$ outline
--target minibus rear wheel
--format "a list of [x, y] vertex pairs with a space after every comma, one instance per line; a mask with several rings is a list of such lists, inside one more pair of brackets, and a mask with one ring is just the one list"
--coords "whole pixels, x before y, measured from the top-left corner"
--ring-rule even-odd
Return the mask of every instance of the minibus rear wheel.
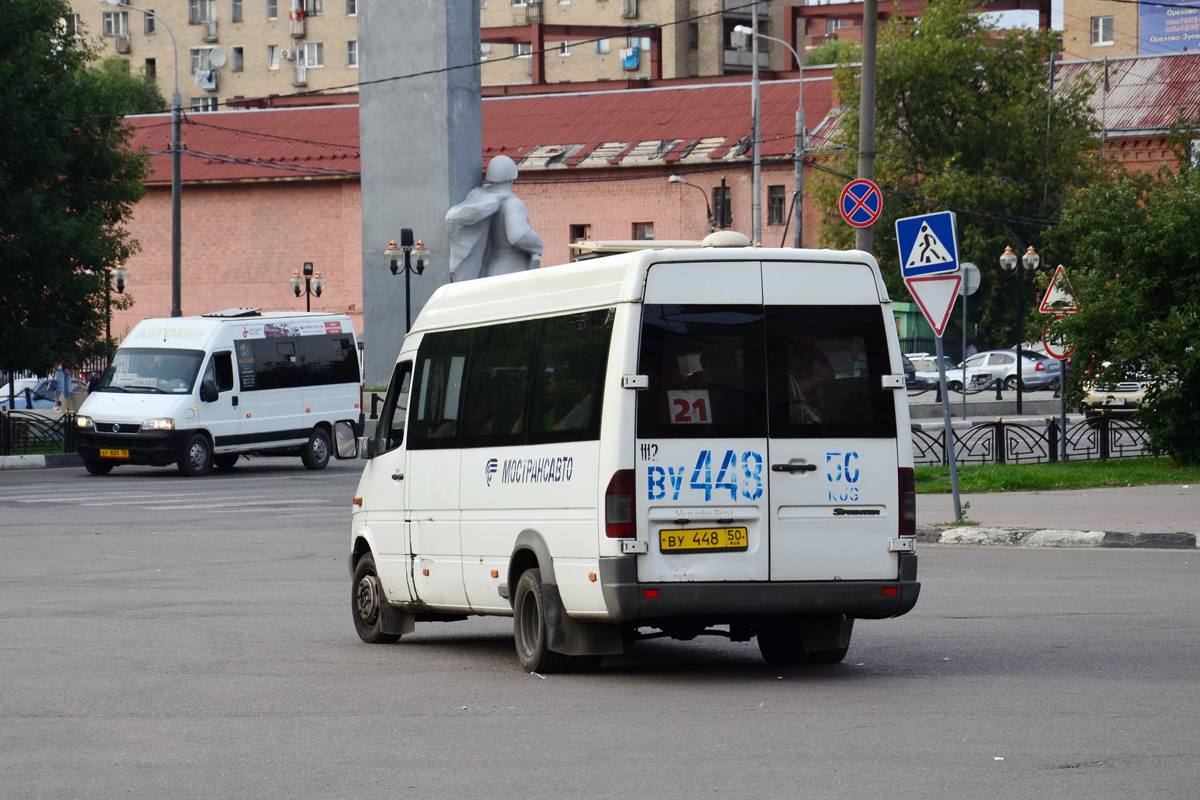
[[530, 568], [523, 573], [518, 581], [513, 601], [514, 621], [514, 639], [519, 662], [522, 668], [529, 672], [554, 673], [563, 671], [568, 661], [568, 656], [550, 650], [548, 646], [547, 625], [545, 615], [545, 604], [540, 569]]
[[302, 461], [305, 467], [310, 470], [321, 470], [328, 464], [331, 451], [330, 437], [327, 431], [321, 427], [315, 427], [312, 432], [308, 442], [303, 448], [301, 452]]
[[366, 554], [356, 564], [352, 585], [352, 615], [357, 633], [364, 642], [372, 644], [389, 644], [399, 640], [400, 636], [396, 634], [387, 634], [382, 632], [380, 614], [383, 593], [376, 571], [373, 556]]

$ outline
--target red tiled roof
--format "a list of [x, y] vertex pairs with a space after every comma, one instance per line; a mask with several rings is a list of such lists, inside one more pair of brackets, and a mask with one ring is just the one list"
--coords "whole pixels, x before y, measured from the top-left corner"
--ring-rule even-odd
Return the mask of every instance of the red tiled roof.
[[1167, 128], [1174, 123], [1181, 107], [1191, 113], [1200, 101], [1200, 53], [1171, 54], [1112, 58], [1107, 61], [1108, 71], [1107, 92], [1105, 86], [1104, 61], [1083, 61], [1065, 62], [1059, 68], [1058, 77], [1065, 86], [1085, 82], [1094, 88], [1089, 102], [1096, 118], [1110, 133]]
[[[273, 110], [186, 113], [181, 128], [181, 140], [186, 148], [181, 157], [181, 172], [184, 182], [200, 182], [327, 177], [357, 177], [360, 169], [358, 116], [357, 105]], [[151, 173], [146, 183], [170, 182], [171, 176], [169, 144], [171, 134], [171, 115], [131, 116], [128, 121], [137, 129], [132, 146], [147, 148], [151, 155]]]

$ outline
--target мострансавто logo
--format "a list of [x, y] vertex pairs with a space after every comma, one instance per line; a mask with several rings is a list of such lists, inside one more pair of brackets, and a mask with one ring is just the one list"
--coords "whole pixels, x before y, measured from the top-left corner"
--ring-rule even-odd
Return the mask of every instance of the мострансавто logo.
[[485, 465], [485, 479], [489, 487], [496, 472], [500, 471], [500, 484], [511, 484], [556, 483], [570, 481], [573, 474], [573, 457], [547, 457], [546, 458], [506, 459], [502, 464], [495, 458], [489, 459]]

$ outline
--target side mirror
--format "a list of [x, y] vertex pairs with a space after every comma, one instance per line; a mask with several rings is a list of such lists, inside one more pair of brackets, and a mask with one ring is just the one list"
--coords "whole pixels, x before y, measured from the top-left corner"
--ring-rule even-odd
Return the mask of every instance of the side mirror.
[[213, 402], [218, 399], [219, 393], [215, 382], [211, 380], [204, 380], [201, 385], [200, 390], [200, 398], [202, 402]]
[[359, 457], [359, 447], [353, 426], [350, 422], [341, 421], [334, 423], [334, 435], [336, 446], [336, 458], [341, 459], [353, 459]]

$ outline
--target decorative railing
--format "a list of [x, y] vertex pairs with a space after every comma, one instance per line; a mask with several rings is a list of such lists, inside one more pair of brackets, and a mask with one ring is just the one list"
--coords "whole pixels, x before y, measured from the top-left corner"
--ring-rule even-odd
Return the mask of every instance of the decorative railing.
[[0, 411], [0, 455], [8, 455], [38, 453], [75, 453], [75, 415], [71, 413], [60, 415], [49, 415], [16, 409], [9, 411]]
[[[1058, 419], [1050, 418], [1044, 426], [998, 421], [976, 424], [967, 430], [954, 432], [956, 462], [960, 464], [1013, 463], [1037, 463], [1058, 462], [1060, 458], [1062, 428]], [[1066, 460], [1087, 460], [1140, 457], [1147, 454], [1148, 439], [1142, 428], [1130, 420], [1100, 414], [1066, 427]], [[947, 465], [944, 427], [932, 433], [913, 425], [912, 438], [914, 462], [920, 465]]]

